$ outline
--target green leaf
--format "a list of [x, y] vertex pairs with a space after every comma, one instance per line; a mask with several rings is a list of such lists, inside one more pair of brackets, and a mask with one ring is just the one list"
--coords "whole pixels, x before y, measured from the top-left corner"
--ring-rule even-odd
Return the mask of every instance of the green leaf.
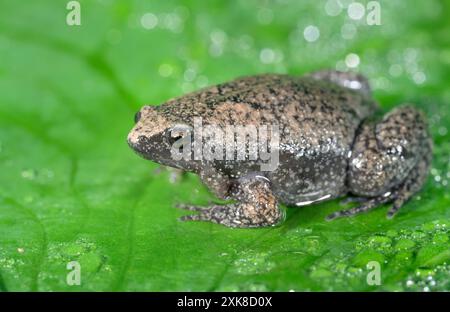
[[[450, 54], [447, 43], [450, 24], [443, 13], [449, 10], [448, 4], [436, 0], [416, 3], [382, 3], [382, 25], [372, 26], [348, 18], [345, 8], [338, 16], [327, 16], [324, 6], [315, 2], [285, 1], [262, 3], [258, 1], [81, 1], [81, 26], [66, 26], [67, 1], [24, 1], [2, 0], [0, 9], [0, 291], [122, 291], [289, 290], [449, 290], [450, 164], [449, 70]], [[176, 220], [184, 213], [174, 208], [176, 202], [205, 204], [214, 198], [193, 174], [177, 183], [169, 183], [169, 172], [155, 173], [157, 165], [139, 158], [128, 148], [125, 138], [132, 125], [134, 112], [144, 104], [158, 104], [174, 96], [240, 76], [266, 72], [288, 73], [294, 75], [321, 68], [342, 68], [349, 53], [358, 54], [360, 61], [358, 69], [369, 77], [374, 87], [374, 94], [384, 112], [403, 102], [410, 102], [424, 110], [428, 117], [435, 145], [431, 174], [422, 191], [391, 220], [385, 218], [387, 206], [354, 218], [325, 222], [325, 215], [342, 208], [336, 201], [300, 208], [287, 208], [287, 221], [279, 227], [260, 229], [231, 229], [208, 223], [183, 223]], [[368, 261], [381, 261], [382, 285], [369, 287], [366, 282]], [[81, 285], [67, 285], [67, 263], [77, 260], [81, 267]], [[302, 32], [310, 24], [321, 30], [318, 41], [307, 43]], [[342, 39], [341, 30], [344, 25], [353, 25], [357, 31], [352, 39]]]

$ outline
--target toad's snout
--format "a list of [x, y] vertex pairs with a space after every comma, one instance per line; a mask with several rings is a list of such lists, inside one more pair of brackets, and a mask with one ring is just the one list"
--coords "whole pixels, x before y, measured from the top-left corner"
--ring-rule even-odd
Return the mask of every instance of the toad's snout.
[[127, 139], [128, 145], [137, 153], [145, 157], [146, 159], [151, 153], [151, 145], [148, 138], [144, 135], [140, 134], [139, 131], [134, 129], [129, 132]]

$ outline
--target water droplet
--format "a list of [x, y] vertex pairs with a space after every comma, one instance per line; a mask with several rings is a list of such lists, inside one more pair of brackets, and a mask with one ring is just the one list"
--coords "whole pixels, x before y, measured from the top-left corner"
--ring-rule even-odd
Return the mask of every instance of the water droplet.
[[274, 262], [268, 261], [269, 254], [265, 253], [256, 253], [252, 251], [244, 251], [246, 252], [241, 252], [239, 258], [234, 261], [234, 267], [237, 273], [245, 275], [252, 274], [256, 274], [266, 272], [268, 272], [274, 268], [275, 264]]
[[265, 48], [261, 50], [260, 55], [260, 59], [262, 63], [267, 64], [273, 63], [275, 59], [275, 53], [272, 49], [266, 48]]
[[209, 83], [209, 81], [208, 77], [204, 76], [205, 75], [201, 75], [197, 77], [196, 81], [196, 85], [200, 88], [206, 87]]
[[413, 74], [413, 79], [416, 84], [423, 84], [426, 80], [426, 75], [422, 72], [418, 71]]
[[402, 74], [403, 70], [402, 66], [399, 64], [392, 64], [389, 69], [389, 72], [391, 76], [396, 77], [400, 76]]
[[385, 77], [378, 77], [378, 78], [371, 80], [372, 85], [373, 89], [382, 89], [380, 90], [388, 89], [390, 85], [390, 81]]
[[215, 44], [211, 44], [209, 48], [209, 52], [211, 56], [216, 57], [218, 57], [222, 55], [223, 53], [223, 47], [220, 45]]
[[310, 25], [305, 28], [303, 33], [305, 40], [309, 42], [313, 42], [319, 39], [320, 35], [320, 31], [319, 28], [313, 25]]
[[[446, 127], [442, 126], [440, 127], [439, 127], [438, 131], [439, 135], [444, 136], [448, 133], [448, 131]], [[1, 144], [0, 146], [0, 153], [1, 151]]]
[[224, 45], [227, 40], [227, 34], [223, 31], [219, 29], [215, 29], [217, 30], [212, 31], [210, 35], [211, 43], [209, 50], [210, 54], [214, 57], [217, 57], [223, 54]]
[[173, 67], [169, 64], [164, 64], [166, 63], [159, 65], [159, 71], [158, 69], [159, 74], [163, 77], [168, 77], [172, 75], [174, 70], [173, 71]]
[[192, 92], [194, 89], [194, 85], [192, 83], [188, 82], [185, 82], [181, 84], [181, 88], [184, 93]]
[[407, 63], [410, 63], [415, 62], [418, 56], [418, 51], [416, 49], [412, 48], [407, 48], [404, 52], [404, 58]]
[[140, 22], [142, 27], [149, 30], [154, 28], [156, 27], [158, 23], [158, 19], [156, 15], [152, 13], [145, 13], [141, 18]]
[[196, 70], [192, 68], [188, 68], [184, 73], [184, 80], [190, 82], [194, 80], [197, 74]]
[[342, 6], [339, 0], [328, 0], [325, 5], [325, 10], [328, 16], [336, 16], [340, 14], [342, 10]]
[[449, 241], [449, 238], [447, 234], [441, 233], [443, 234], [439, 233], [433, 236], [433, 242], [436, 243], [445, 243]]
[[360, 59], [358, 55], [354, 53], [351, 53], [346, 56], [345, 61], [346, 65], [350, 68], [356, 68], [359, 64], [360, 63]]
[[179, 15], [176, 13], [168, 13], [162, 15], [162, 27], [171, 31], [175, 33], [180, 33], [183, 29], [183, 22]]
[[32, 169], [25, 169], [27, 170], [23, 170], [21, 173], [22, 178], [30, 180], [32, 180], [36, 178], [37, 174], [36, 170]]
[[236, 49], [240, 53], [245, 55], [249, 55], [249, 53], [253, 45], [254, 40], [253, 39], [251, 36], [247, 35], [242, 35], [235, 41]]
[[222, 44], [227, 40], [227, 36], [225, 32], [219, 29], [218, 29], [211, 31], [210, 37], [211, 41], [215, 44], [221, 45]]
[[257, 17], [258, 22], [266, 25], [271, 23], [273, 19], [273, 14], [272, 10], [265, 8], [261, 8], [263, 9], [258, 10]]
[[347, 12], [349, 17], [354, 20], [359, 20], [364, 16], [365, 12], [365, 8], [361, 3], [357, 2], [353, 2], [348, 6], [348, 10]]
[[396, 249], [399, 250], [404, 250], [413, 248], [415, 246], [415, 242], [412, 240], [408, 239], [404, 238], [406, 239], [400, 239], [395, 246]]

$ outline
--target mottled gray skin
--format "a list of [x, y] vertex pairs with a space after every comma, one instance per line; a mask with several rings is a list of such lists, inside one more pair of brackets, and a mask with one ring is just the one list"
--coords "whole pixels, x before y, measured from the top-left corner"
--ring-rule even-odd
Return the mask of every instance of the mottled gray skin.
[[[157, 107], [145, 106], [136, 114], [136, 124], [128, 136], [129, 145], [143, 157], [165, 165], [197, 173], [218, 198], [235, 200], [232, 204], [207, 207], [180, 206], [199, 213], [182, 217], [182, 220], [201, 220], [210, 221], [232, 227], [254, 227], [276, 225], [285, 218], [278, 206], [278, 202], [291, 206], [301, 206], [350, 194], [359, 197], [360, 205], [355, 208], [334, 213], [328, 219], [352, 215], [366, 211], [389, 201], [393, 204], [388, 213], [389, 218], [415, 193], [420, 189], [426, 178], [431, 158], [431, 143], [424, 116], [414, 108], [409, 106], [398, 107], [383, 117], [376, 119], [377, 104], [370, 96], [370, 89], [366, 79], [358, 74], [333, 71], [321, 71], [301, 77], [271, 74], [246, 77], [208, 88], [171, 100]], [[169, 150], [173, 142], [171, 131], [175, 125], [184, 124], [193, 127], [193, 117], [202, 117], [204, 124], [211, 124], [223, 127], [227, 125], [277, 125], [280, 131], [279, 165], [275, 171], [260, 172], [260, 161], [207, 161], [203, 160], [173, 161]]]

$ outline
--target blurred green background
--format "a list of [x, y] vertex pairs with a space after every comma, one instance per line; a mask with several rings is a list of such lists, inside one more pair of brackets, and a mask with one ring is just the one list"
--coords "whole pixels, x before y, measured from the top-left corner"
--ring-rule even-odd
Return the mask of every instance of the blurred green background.
[[[449, 191], [450, 169], [450, 90], [449, 1], [380, 1], [381, 25], [368, 26], [365, 0], [358, 5], [347, 0], [303, 1], [286, 0], [272, 1], [241, 0], [233, 1], [81, 1], [81, 26], [66, 25], [67, 1], [43, 0], [30, 1], [0, 0], [0, 291], [158, 290], [230, 291], [402, 290], [421, 291], [450, 290], [450, 204]], [[287, 221], [279, 227], [253, 230], [230, 229], [210, 223], [181, 223], [176, 219], [185, 213], [173, 207], [175, 202], [205, 204], [213, 198], [194, 174], [171, 184], [168, 172], [156, 173], [157, 165], [139, 158], [127, 146], [125, 138], [133, 123], [133, 114], [144, 104], [158, 104], [168, 99], [205, 86], [256, 73], [273, 72], [297, 75], [322, 68], [359, 71], [369, 77], [376, 97], [384, 112], [403, 102], [410, 102], [426, 112], [435, 144], [434, 158], [431, 173], [424, 189], [391, 220], [385, 219], [386, 207], [354, 218], [325, 222], [325, 215], [342, 208], [337, 201], [301, 208], [287, 208]], [[77, 260], [81, 266], [81, 286], [68, 286], [66, 263]], [[381, 265], [381, 285], [367, 285], [368, 261], [378, 261]]]

